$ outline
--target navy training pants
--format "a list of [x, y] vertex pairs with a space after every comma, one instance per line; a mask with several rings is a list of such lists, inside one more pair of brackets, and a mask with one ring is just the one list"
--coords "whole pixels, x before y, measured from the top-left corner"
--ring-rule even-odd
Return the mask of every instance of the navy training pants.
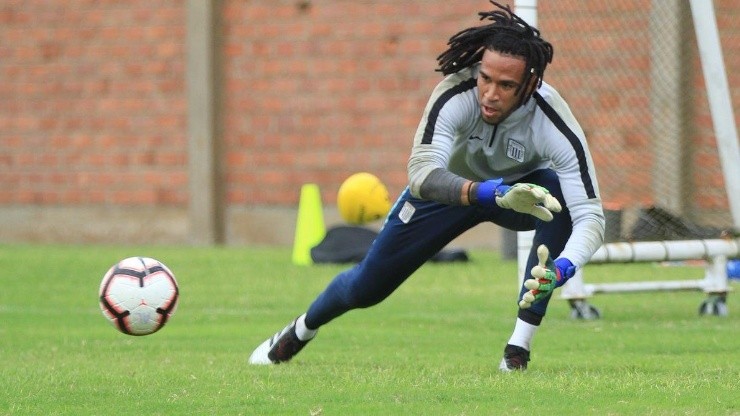
[[[489, 221], [506, 228], [517, 231], [536, 230], [526, 269], [528, 278], [529, 270], [537, 264], [536, 248], [543, 243], [549, 248], [552, 257], [556, 258], [563, 249], [572, 231], [571, 219], [564, 202], [557, 176], [554, 171], [546, 169], [533, 172], [516, 182], [532, 183], [545, 187], [558, 199], [563, 207], [562, 213], [555, 213], [552, 222], [541, 221], [530, 215], [496, 207], [488, 208], [477, 206], [454, 206], [413, 198], [407, 188], [400, 196], [389, 213], [386, 221], [364, 259], [353, 267], [338, 274], [314, 301], [307, 311], [306, 325], [315, 330], [351, 309], [370, 307], [384, 300], [408, 278], [417, 269], [459, 235], [478, 224]], [[537, 326], [545, 314], [550, 298], [546, 298], [525, 310], [519, 309], [519, 318]], [[516, 304], [526, 290], [523, 286]]]

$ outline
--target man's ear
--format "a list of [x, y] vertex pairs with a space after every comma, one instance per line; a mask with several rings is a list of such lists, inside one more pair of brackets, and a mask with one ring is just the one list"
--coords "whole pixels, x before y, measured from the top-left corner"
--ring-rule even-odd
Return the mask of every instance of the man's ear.
[[530, 68], [530, 72], [532, 76], [526, 89], [526, 93], [525, 96], [530, 96], [534, 91], [537, 87], [537, 85], [539, 81], [539, 79], [536, 74], [534, 68]]

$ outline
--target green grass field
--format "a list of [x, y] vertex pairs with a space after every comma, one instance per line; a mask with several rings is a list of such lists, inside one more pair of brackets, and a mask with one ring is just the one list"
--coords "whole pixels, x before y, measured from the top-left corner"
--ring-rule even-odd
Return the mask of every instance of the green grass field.
[[[343, 266], [291, 266], [289, 248], [77, 247], [0, 245], [0, 414], [7, 415], [443, 415], [740, 415], [740, 301], [736, 292], [728, 296], [729, 317], [699, 316], [697, 310], [705, 295], [696, 291], [598, 295], [589, 300], [604, 314], [599, 321], [570, 320], [567, 302], [554, 298], [548, 316], [534, 341], [529, 371], [505, 375], [496, 369], [515, 320], [516, 262], [500, 260], [496, 254], [474, 250], [468, 263], [426, 265], [385, 302], [371, 309], [352, 311], [321, 329], [316, 339], [288, 365], [251, 367], [245, 363], [253, 348], [300, 313]], [[146, 337], [130, 337], [117, 332], [102, 316], [96, 298], [101, 275], [116, 261], [134, 255], [152, 256], [166, 263], [178, 277], [182, 296], [175, 316], [162, 331]], [[634, 264], [589, 266], [586, 270], [586, 282], [693, 279], [703, 277], [703, 268]]]

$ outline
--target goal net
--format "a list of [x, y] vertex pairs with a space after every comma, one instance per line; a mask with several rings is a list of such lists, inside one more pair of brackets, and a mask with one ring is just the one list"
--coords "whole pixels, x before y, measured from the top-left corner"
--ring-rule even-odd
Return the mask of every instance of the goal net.
[[[734, 228], [727, 188], [739, 186], [726, 183], [718, 148], [689, 0], [640, 0], [620, 1], [598, 0], [540, 0], [537, 4], [537, 26], [555, 48], [554, 59], [546, 74], [546, 80], [556, 86], [568, 102], [585, 131], [595, 163], [607, 220], [606, 242], [678, 240], [719, 238], [723, 231]], [[740, 27], [736, 23], [740, 10], [729, 1], [715, 1], [715, 11], [727, 74], [740, 74], [740, 54], [728, 52], [740, 48]], [[734, 109], [740, 107], [740, 76], [729, 79]]]
[[[546, 75], [570, 104], [587, 137], [596, 168], [606, 215], [606, 242], [590, 260], [594, 263], [699, 259], [707, 258], [704, 279], [690, 280], [584, 284], [582, 269], [561, 289], [561, 297], [570, 301], [572, 318], [599, 318], [600, 312], [582, 299], [596, 293], [689, 289], [702, 290], [710, 296], [699, 306], [702, 314], [727, 315], [726, 296], [728, 290], [727, 258], [740, 256], [740, 153], [737, 142], [736, 117], [732, 109], [740, 100], [740, 79], [735, 75], [740, 67], [740, 55], [722, 51], [736, 50], [740, 43], [740, 29], [736, 23], [740, 9], [729, 0], [627, 0], [618, 2], [603, 0], [572, 0], [548, 1], [520, 0], [517, 4], [555, 46], [555, 60]], [[522, 276], [532, 241], [532, 233], [518, 233], [518, 274]]]

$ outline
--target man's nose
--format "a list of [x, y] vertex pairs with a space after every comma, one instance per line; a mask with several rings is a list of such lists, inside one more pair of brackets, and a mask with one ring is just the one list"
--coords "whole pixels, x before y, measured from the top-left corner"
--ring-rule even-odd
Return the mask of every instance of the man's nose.
[[498, 94], [498, 90], [494, 84], [488, 86], [486, 90], [484, 92], [484, 97], [486, 100], [493, 101], [497, 101], [499, 97]]

